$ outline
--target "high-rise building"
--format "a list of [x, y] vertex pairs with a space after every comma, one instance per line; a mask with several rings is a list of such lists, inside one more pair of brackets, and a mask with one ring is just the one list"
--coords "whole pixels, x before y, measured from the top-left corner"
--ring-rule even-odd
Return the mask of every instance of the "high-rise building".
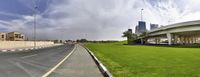
[[138, 30], [138, 25], [136, 25], [135, 28], [135, 32], [136, 34], [139, 33]]
[[150, 30], [152, 30], [158, 28], [158, 24], [150, 24]]
[[144, 21], [139, 21], [138, 24], [138, 33], [141, 33], [146, 32], [146, 22]]

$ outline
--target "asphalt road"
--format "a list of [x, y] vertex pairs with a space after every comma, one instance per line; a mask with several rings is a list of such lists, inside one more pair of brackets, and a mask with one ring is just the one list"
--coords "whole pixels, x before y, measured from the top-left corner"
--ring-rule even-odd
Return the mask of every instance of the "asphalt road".
[[22, 51], [20, 52], [0, 53], [0, 77], [39, 77], [41, 76], [63, 59], [66, 55], [70, 53], [74, 47], [74, 45], [72, 44], [68, 44], [66, 45], [59, 46], [48, 48], [40, 49], [36, 50]]
[[62, 63], [58, 68], [51, 73], [48, 77], [103, 77], [103, 76], [99, 69], [90, 55], [85, 48], [79, 45], [76, 45], [76, 47], [74, 51], [69, 58]]

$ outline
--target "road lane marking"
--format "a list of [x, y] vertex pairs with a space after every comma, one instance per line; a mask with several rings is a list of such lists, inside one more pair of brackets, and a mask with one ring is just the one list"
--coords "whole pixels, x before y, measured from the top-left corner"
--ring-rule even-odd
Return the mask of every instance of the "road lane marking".
[[21, 57], [21, 58], [25, 59], [23, 58], [27, 58], [32, 57], [38, 55], [36, 54], [32, 54], [34, 55], [29, 55]]
[[27, 73], [30, 77], [34, 77], [30, 71], [29, 73], [29, 70], [24, 67], [19, 63], [17, 61], [16, 66], [18, 67]]
[[63, 59], [57, 64], [47, 72], [43, 75], [40, 77], [47, 77], [57, 68], [67, 59], [68, 59], [68, 57], [75, 51], [76, 47], [76, 44], [74, 48], [67, 56], [63, 57], [65, 58]]

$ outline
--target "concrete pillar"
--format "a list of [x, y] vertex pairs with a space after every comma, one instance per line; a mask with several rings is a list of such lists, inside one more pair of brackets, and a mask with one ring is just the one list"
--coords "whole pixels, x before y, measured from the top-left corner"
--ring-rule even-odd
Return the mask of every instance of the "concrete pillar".
[[184, 35], [182, 38], [183, 38], [183, 44], [187, 43], [186, 42], [186, 39]]
[[178, 42], [178, 36], [176, 35], [174, 35], [174, 44], [177, 44]]
[[155, 44], [157, 44], [157, 38], [153, 39], [155, 40]]
[[189, 37], [187, 35], [186, 39], [187, 43], [185, 44], [189, 44], [190, 42], [189, 41]]
[[192, 44], [196, 43], [195, 42], [195, 37], [193, 35], [192, 40]]
[[185, 37], [185, 44], [188, 44], [189, 42], [188, 37]]
[[171, 33], [167, 33], [168, 45], [171, 45], [172, 43], [172, 37]]
[[197, 37], [195, 37], [195, 43], [197, 43]]
[[181, 36], [181, 44], [185, 44], [185, 40], [184, 36]]
[[189, 43], [190, 44], [192, 44], [192, 37], [188, 37]]
[[160, 44], [160, 38], [158, 36], [156, 39], [155, 37], [155, 42], [156, 44]]

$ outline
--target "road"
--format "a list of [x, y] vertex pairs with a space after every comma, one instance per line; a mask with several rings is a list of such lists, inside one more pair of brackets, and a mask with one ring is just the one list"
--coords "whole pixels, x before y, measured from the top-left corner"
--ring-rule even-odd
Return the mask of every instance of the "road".
[[74, 46], [73, 44], [68, 44], [66, 45], [58, 46], [54, 47], [41, 49], [35, 50], [24, 51], [20, 52], [4, 53], [0, 53], [0, 77], [39, 77], [41, 76], [58, 63], [68, 54], [73, 50]]
[[66, 60], [55, 70], [48, 76], [50, 77], [103, 77], [103, 76], [99, 69], [90, 55], [85, 48], [79, 45], [76, 45], [76, 47], [72, 55]]

